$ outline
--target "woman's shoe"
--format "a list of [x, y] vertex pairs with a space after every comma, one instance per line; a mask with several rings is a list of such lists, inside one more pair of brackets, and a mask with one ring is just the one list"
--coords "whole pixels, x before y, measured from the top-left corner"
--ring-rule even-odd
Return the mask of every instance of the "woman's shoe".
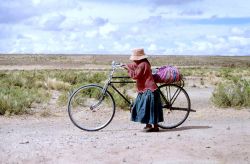
[[152, 125], [148, 124], [142, 129], [147, 130], [152, 128]]
[[147, 129], [146, 132], [159, 132], [159, 128], [149, 128], [151, 129]]

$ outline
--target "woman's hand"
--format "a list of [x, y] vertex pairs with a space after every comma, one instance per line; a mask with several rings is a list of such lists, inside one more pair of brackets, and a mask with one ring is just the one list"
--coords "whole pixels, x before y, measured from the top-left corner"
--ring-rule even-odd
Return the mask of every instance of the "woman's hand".
[[128, 70], [128, 66], [126, 64], [122, 64], [124, 65], [121, 65], [121, 67], [127, 70]]

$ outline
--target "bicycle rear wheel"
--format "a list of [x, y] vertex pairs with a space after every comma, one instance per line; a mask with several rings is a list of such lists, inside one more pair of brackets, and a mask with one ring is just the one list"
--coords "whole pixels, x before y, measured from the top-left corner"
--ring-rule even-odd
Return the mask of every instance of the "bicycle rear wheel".
[[94, 84], [90, 84], [90, 85], [83, 86], [79, 88], [70, 96], [68, 104], [68, 113], [70, 118], [74, 125], [83, 130], [90, 131], [96, 131], [101, 129], [107, 126], [112, 120], [114, 116], [115, 112], [115, 104], [114, 100], [112, 96], [107, 90], [105, 94], [103, 94], [103, 87]]
[[190, 112], [191, 106], [190, 99], [186, 91], [181, 87], [175, 84], [164, 84], [159, 87], [159, 88], [161, 92], [161, 99], [163, 108], [164, 122], [160, 122], [159, 125], [162, 128], [166, 129], [170, 129], [175, 128], [182, 124], [187, 118]]

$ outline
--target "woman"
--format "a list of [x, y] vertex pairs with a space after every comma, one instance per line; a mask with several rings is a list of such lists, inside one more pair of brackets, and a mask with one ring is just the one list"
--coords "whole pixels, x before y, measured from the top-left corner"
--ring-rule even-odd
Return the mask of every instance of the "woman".
[[158, 123], [163, 121], [163, 115], [161, 102], [160, 98], [160, 94], [158, 90], [157, 86], [154, 81], [152, 74], [151, 66], [145, 54], [143, 49], [134, 49], [130, 58], [133, 62], [133, 63], [125, 65], [124, 64], [124, 68], [128, 70], [128, 73], [130, 77], [136, 81], [137, 90], [138, 94], [136, 98], [135, 102], [132, 108], [132, 116], [131, 120], [136, 122], [140, 122], [147, 125], [143, 128], [148, 132], [159, 132]]

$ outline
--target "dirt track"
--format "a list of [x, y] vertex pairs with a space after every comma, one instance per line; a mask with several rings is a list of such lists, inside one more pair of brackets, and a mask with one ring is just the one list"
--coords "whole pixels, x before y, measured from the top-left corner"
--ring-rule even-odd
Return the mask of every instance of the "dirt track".
[[52, 102], [51, 107], [55, 108], [57, 112], [48, 117], [40, 117], [39, 115], [29, 116], [17, 116], [10, 118], [0, 117], [1, 124], [0, 125], [0, 163], [109, 163], [177, 163], [250, 163], [250, 109], [237, 110], [233, 109], [216, 109], [210, 104], [209, 99], [212, 89], [210, 88], [192, 88], [187, 90], [191, 98], [192, 104], [192, 108], [196, 109], [197, 113], [191, 113], [189, 118], [181, 127], [171, 130], [162, 130], [158, 133], [146, 133], [142, 131], [143, 125], [129, 121], [130, 117], [128, 112], [117, 110], [116, 115], [110, 125], [102, 130], [97, 132], [88, 132], [82, 131], [75, 127], [70, 121], [67, 115], [66, 109], [58, 109]]

